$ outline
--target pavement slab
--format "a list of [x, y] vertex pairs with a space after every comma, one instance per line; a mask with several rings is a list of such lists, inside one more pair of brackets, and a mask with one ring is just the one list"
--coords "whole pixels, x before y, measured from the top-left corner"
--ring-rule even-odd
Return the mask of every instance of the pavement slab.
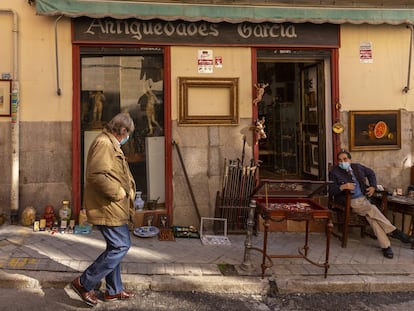
[[[342, 248], [338, 239], [331, 238], [328, 276], [324, 278], [324, 269], [310, 263], [302, 258], [292, 258], [288, 257], [265, 259], [269, 267], [262, 276], [261, 266], [263, 258], [263, 235], [260, 231], [252, 239], [252, 248], [245, 249], [246, 236], [242, 234], [228, 236], [231, 245], [203, 245], [200, 239], [178, 238], [173, 241], [161, 241], [156, 238], [140, 238], [132, 235], [132, 245], [121, 266], [123, 279], [126, 288], [137, 289], [193, 291], [263, 294], [275, 287], [281, 293], [304, 292], [327, 292], [383, 291], [414, 290], [414, 250], [397, 240], [391, 238], [394, 255], [393, 259], [384, 258], [375, 240], [368, 237], [359, 238], [359, 232], [355, 231], [351, 236], [347, 248]], [[96, 257], [105, 249], [105, 243], [99, 232], [95, 230], [88, 234], [67, 234], [44, 232], [35, 232], [29, 227], [2, 225], [0, 229], [0, 287], [22, 288], [55, 287], [63, 288], [93, 262]], [[304, 232], [269, 232], [267, 254], [283, 254], [298, 255], [298, 249], [304, 245]], [[310, 233], [308, 256], [314, 261], [324, 263], [326, 238], [323, 233]]]

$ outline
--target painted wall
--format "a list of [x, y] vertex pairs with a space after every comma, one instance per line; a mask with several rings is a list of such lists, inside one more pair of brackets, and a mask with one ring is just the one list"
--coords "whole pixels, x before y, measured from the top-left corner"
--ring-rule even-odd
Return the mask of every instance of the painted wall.
[[[253, 156], [252, 149], [253, 133], [250, 129], [252, 108], [251, 52], [250, 48], [196, 47], [172, 47], [171, 51], [172, 111], [172, 136], [179, 144], [194, 195], [201, 217], [210, 217], [214, 216], [216, 197], [216, 192], [221, 189], [221, 185], [225, 159], [236, 160], [242, 157], [243, 141], [244, 134], [247, 138], [245, 157], [248, 162]], [[240, 121], [238, 126], [179, 126], [177, 121], [178, 115], [178, 77], [239, 77], [239, 111]], [[173, 218], [175, 224], [186, 225], [198, 225], [198, 220], [181, 164], [178, 159], [177, 152], [173, 149]], [[197, 67], [198, 49], [212, 49], [214, 56], [222, 56], [223, 62], [223, 68], [214, 68], [213, 74], [198, 74]], [[212, 91], [206, 90], [206, 98], [213, 101]]]
[[[403, 89], [407, 84], [409, 68], [410, 29], [405, 26], [369, 25], [341, 25], [341, 48], [339, 52], [339, 75], [341, 114], [341, 121], [345, 126], [345, 130], [342, 136], [342, 147], [349, 149], [349, 111], [356, 110], [401, 110], [401, 137], [402, 145], [400, 150], [353, 152], [353, 161], [362, 163], [374, 169], [377, 174], [378, 182], [391, 189], [399, 187], [405, 190], [410, 183], [410, 169], [413, 164], [413, 149], [412, 138], [414, 99], [414, 89], [404, 93]], [[372, 63], [360, 63], [359, 47], [361, 42], [372, 42]], [[414, 75], [412, 72], [410, 77], [413, 82]]]
[[[49, 17], [37, 16], [34, 7], [29, 6], [25, 0], [2, 0], [0, 4], [0, 8], [12, 8], [18, 13], [18, 44], [19, 78], [21, 91], [20, 96], [20, 121], [72, 121], [72, 60], [70, 19], [62, 18], [57, 25], [57, 31], [58, 39], [60, 88], [62, 89], [62, 96], [57, 96], [55, 33], [55, 17]], [[0, 13], [0, 39], [2, 43], [0, 49], [2, 56], [0, 60], [0, 73], [7, 72], [12, 73], [13, 56], [12, 25], [13, 20], [11, 14]], [[2, 122], [8, 119], [0, 118]]]
[[[37, 16], [34, 7], [29, 6], [25, 0], [2, 0], [0, 4], [0, 43], [0, 73], [10, 73], [13, 80], [18, 80], [20, 87], [19, 101], [20, 121], [19, 126], [20, 136], [19, 154], [20, 158], [19, 173], [19, 203], [20, 211], [27, 206], [35, 206], [40, 216], [45, 205], [52, 204], [56, 210], [61, 207], [62, 200], [71, 198], [72, 126], [72, 84], [70, 19], [62, 18], [57, 25], [58, 37], [60, 84], [62, 91], [62, 96], [57, 95], [55, 44], [55, 18], [50, 18]], [[0, 117], [0, 170], [2, 174], [0, 181], [0, 212], [9, 212], [10, 205], [11, 177], [11, 154], [12, 154], [10, 117]], [[13, 15], [1, 10], [12, 8], [18, 17], [18, 51], [13, 51]], [[18, 75], [13, 77], [13, 54], [16, 53], [18, 62]]]
[[[32, 204], [41, 212], [45, 204], [51, 204], [58, 208], [63, 200], [71, 197], [71, 173], [72, 67], [70, 20], [63, 17], [57, 24], [59, 63], [59, 78], [62, 95], [57, 95], [55, 47], [55, 18], [37, 16], [34, 7], [30, 7], [25, 0], [1, 0], [0, 8], [13, 8], [19, 15], [19, 44], [18, 59], [19, 63], [21, 139], [20, 146], [20, 209]], [[353, 152], [354, 159], [374, 168], [377, 173], [379, 182], [385, 186], [406, 188], [410, 181], [409, 176], [413, 153], [412, 134], [414, 103], [414, 91], [402, 92], [407, 82], [410, 30], [403, 26], [342, 25], [341, 30], [341, 46], [339, 57], [340, 102], [342, 106], [341, 120], [345, 125], [345, 131], [342, 135], [342, 146], [348, 148], [348, 116], [350, 110], [369, 110], [402, 109], [402, 150]], [[177, 78], [181, 76], [197, 76], [197, 52], [200, 47], [172, 47], [172, 136], [179, 143], [202, 216], [210, 216], [214, 213], [216, 193], [220, 188], [224, 159], [236, 159], [241, 157], [243, 135], [247, 136], [246, 160], [252, 158], [251, 103], [252, 99], [251, 62], [250, 48], [213, 48], [214, 54], [223, 58], [223, 68], [215, 70], [211, 77], [240, 77], [240, 122], [238, 126], [211, 126], [193, 127], [177, 126], [178, 93]], [[197, 221], [188, 189], [177, 154], [173, 149], [174, 222], [181, 225], [193, 224]], [[10, 117], [0, 117], [0, 170], [2, 174], [0, 181], [0, 212], [7, 211], [10, 205], [11, 146], [10, 139]], [[12, 15], [0, 12], [0, 73], [13, 73], [12, 28]], [[361, 64], [359, 58], [359, 46], [361, 41], [372, 42], [373, 64]]]

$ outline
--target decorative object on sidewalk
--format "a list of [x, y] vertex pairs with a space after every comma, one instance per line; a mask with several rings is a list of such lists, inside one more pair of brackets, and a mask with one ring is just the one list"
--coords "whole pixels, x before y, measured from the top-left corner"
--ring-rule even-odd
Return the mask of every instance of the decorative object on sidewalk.
[[174, 236], [177, 238], [195, 238], [199, 239], [200, 237], [198, 230], [193, 226], [173, 226], [172, 229], [173, 227]]
[[91, 231], [92, 227], [89, 225], [76, 225], [74, 229], [74, 234], [87, 234], [91, 233]]
[[144, 218], [143, 222], [144, 226], [152, 226], [154, 224], [155, 220], [155, 213], [146, 213], [144, 217]]
[[6, 216], [3, 212], [1, 215], [0, 213], [0, 225], [3, 225], [6, 221]]
[[24, 226], [31, 226], [34, 224], [36, 217], [36, 210], [31, 206], [27, 206], [23, 211], [21, 217], [21, 224]]
[[[56, 219], [54, 212], [54, 209], [52, 205], [47, 205], [46, 207], [45, 205], [44, 212], [42, 218], [43, 219], [45, 219], [45, 227], [51, 229]], [[40, 226], [41, 228], [43, 227], [41, 226]]]
[[[217, 192], [216, 196], [215, 217], [220, 218], [227, 218], [228, 232], [235, 233], [241, 233], [246, 231], [246, 224], [249, 212], [249, 207], [250, 197], [258, 181], [258, 173], [260, 161], [255, 164], [252, 158], [249, 165], [244, 165], [242, 160], [227, 160], [226, 158], [224, 165], [222, 183], [222, 190]], [[244, 159], [244, 154], [242, 154], [242, 159]]]
[[200, 231], [200, 235], [201, 241], [203, 245], [231, 245], [231, 243], [227, 236], [227, 218], [214, 218], [202, 217], [201, 220]]
[[162, 241], [175, 241], [175, 237], [174, 236], [173, 231], [170, 227], [170, 223], [168, 214], [159, 214], [158, 217], [157, 223], [160, 230], [160, 232], [158, 236], [158, 239]]
[[88, 225], [86, 212], [86, 208], [85, 210], [84, 208], [80, 210], [79, 215], [78, 224], [83, 226]]
[[153, 226], [141, 226], [143, 227], [136, 228], [133, 232], [135, 236], [141, 237], [143, 238], [154, 237], [158, 235], [160, 231], [157, 227]]
[[61, 222], [63, 221], [70, 222], [68, 221], [72, 218], [71, 217], [72, 212], [69, 204], [71, 203], [67, 200], [63, 200], [65, 201], [62, 201], [62, 206], [59, 210], [59, 217]]

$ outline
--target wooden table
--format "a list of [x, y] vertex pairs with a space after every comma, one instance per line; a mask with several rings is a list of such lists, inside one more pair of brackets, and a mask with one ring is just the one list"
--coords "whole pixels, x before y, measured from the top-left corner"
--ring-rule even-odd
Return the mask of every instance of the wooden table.
[[[410, 224], [408, 230], [408, 235], [413, 237], [414, 233], [414, 198], [406, 196], [387, 196], [387, 210], [391, 210], [393, 217], [392, 222], [395, 226], [395, 213], [402, 213], [402, 225], [401, 230], [405, 233], [405, 216], [411, 216]], [[414, 249], [414, 243], [411, 243], [411, 248]]]
[[[330, 239], [332, 228], [331, 214], [330, 210], [322, 206], [311, 199], [307, 198], [276, 198], [258, 198], [256, 199], [259, 212], [264, 220], [264, 234], [262, 256], [262, 279], [264, 276], [265, 270], [273, 265], [271, 258], [302, 258], [315, 265], [324, 268], [324, 276], [326, 279], [329, 266], [329, 261]], [[298, 254], [267, 254], [267, 243], [269, 227], [271, 222], [280, 222], [289, 220], [306, 222], [305, 237], [305, 241], [304, 246], [298, 248]], [[315, 262], [308, 258], [309, 243], [309, 233], [311, 230], [310, 222], [321, 222], [325, 222], [326, 230], [325, 262], [321, 263]], [[270, 265], [267, 264], [266, 259], [270, 260]]]

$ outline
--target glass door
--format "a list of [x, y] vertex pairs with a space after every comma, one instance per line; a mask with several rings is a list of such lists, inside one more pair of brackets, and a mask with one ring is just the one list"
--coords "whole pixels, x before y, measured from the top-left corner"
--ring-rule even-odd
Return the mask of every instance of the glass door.
[[303, 162], [302, 168], [304, 176], [309, 176], [313, 178], [322, 178], [326, 175], [325, 166], [325, 128], [324, 124], [325, 108], [325, 97], [324, 99], [325, 89], [324, 87], [325, 83], [323, 74], [324, 70], [322, 61], [314, 64], [303, 67], [301, 71], [301, 118], [302, 156]]

